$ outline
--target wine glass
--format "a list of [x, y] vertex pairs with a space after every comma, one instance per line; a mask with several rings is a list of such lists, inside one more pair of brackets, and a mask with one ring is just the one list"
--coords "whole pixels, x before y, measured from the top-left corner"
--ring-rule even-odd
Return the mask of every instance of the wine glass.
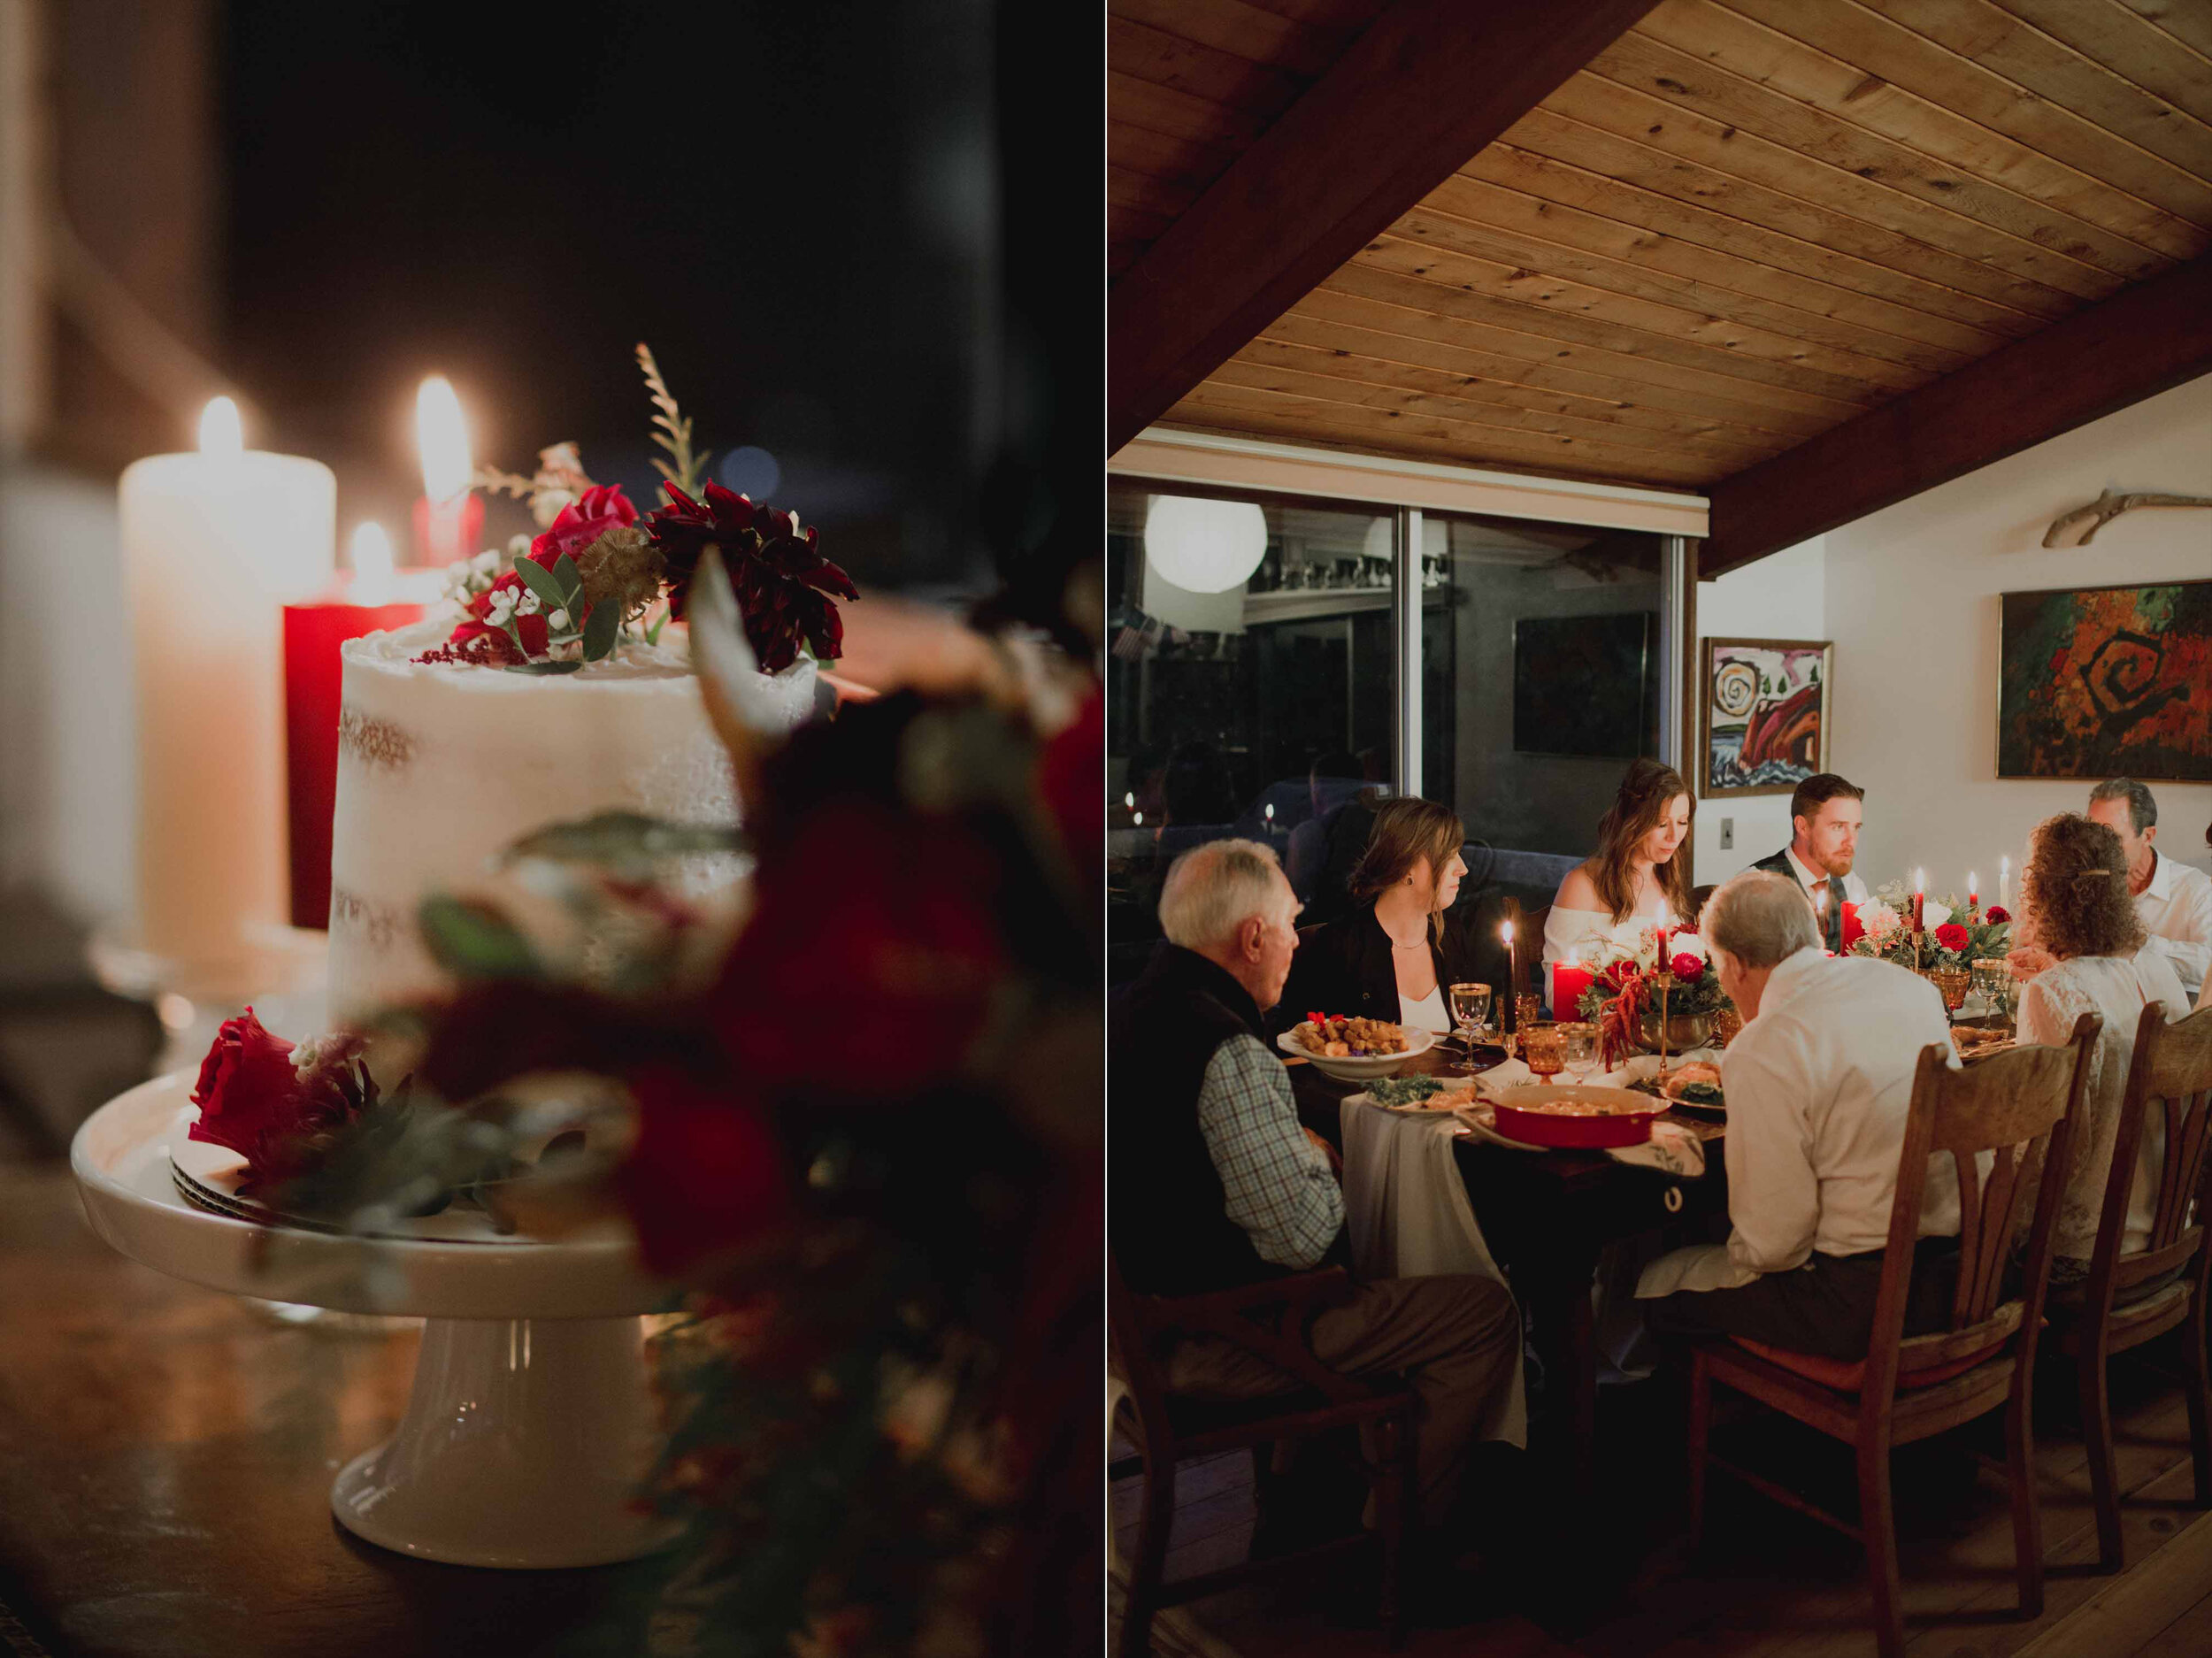
[[1462, 983], [1450, 986], [1448, 991], [1452, 1010], [1466, 1055], [1466, 1063], [1457, 1070], [1459, 1074], [1474, 1074], [1473, 1056], [1477, 1038], [1487, 1026], [1493, 987], [1486, 983]]
[[1586, 1083], [1599, 1059], [1598, 1036], [1595, 1025], [1586, 1022], [1566, 1022], [1556, 1026], [1562, 1039], [1563, 1063], [1566, 1069], [1577, 1084]]

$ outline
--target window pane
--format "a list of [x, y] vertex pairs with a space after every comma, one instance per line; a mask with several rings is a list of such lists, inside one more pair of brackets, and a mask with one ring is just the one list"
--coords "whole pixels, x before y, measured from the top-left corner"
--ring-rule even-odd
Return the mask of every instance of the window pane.
[[1393, 781], [1395, 656], [1393, 626], [1393, 518], [1284, 499], [1161, 490], [1117, 480], [1109, 491], [1110, 651], [1108, 685], [1110, 976], [1118, 982], [1134, 974], [1156, 938], [1157, 886], [1174, 854], [1206, 840], [1238, 835], [1271, 841], [1302, 888], [1312, 890], [1328, 857], [1333, 814], [1363, 787]]

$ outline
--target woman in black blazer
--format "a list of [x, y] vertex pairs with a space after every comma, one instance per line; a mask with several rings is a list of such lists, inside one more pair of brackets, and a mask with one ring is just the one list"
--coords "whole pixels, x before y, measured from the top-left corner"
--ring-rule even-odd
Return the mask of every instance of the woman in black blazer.
[[1502, 948], [1484, 938], [1472, 906], [1452, 908], [1466, 868], [1461, 856], [1464, 831], [1457, 816], [1441, 803], [1403, 797], [1379, 805], [1373, 833], [1350, 879], [1355, 907], [1347, 914], [1302, 936], [1284, 992], [1271, 1018], [1277, 1029], [1288, 1028], [1312, 1012], [1363, 1017], [1446, 1032], [1452, 1028], [1448, 988], [1458, 982], [1502, 982], [1505, 972]]

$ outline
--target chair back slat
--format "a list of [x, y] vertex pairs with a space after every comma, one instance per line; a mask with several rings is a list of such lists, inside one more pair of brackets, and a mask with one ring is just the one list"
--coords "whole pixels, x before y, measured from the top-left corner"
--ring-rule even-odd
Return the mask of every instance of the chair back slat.
[[[2163, 1002], [2154, 1002], [2142, 1011], [2119, 1114], [2085, 1295], [2085, 1316], [2101, 1320], [2108, 1316], [2117, 1291], [2185, 1263], [2203, 1247], [2204, 1229], [2193, 1209], [2205, 1177], [2208, 1149], [2212, 1148], [2212, 1009], [2200, 1009], [2169, 1025]], [[2164, 1142], [2154, 1214], [2143, 1249], [2123, 1253], [2140, 1148], [2155, 1110]]]
[[[1947, 1042], [1924, 1049], [1916, 1075], [1861, 1398], [1862, 1411], [1880, 1409], [1893, 1392], [1905, 1347], [1902, 1333], [1921, 1212], [1932, 1155], [1948, 1153], [1956, 1173], [1960, 1201], [1958, 1279], [1946, 1331], [1916, 1339], [1911, 1351], [1915, 1368], [1937, 1362], [1932, 1353], [1988, 1345], [2017, 1328], [2025, 1358], [2031, 1359], [2048, 1268], [2051, 1231], [2063, 1183], [2065, 1157], [2102, 1016], [2084, 1014], [2065, 1047], [2021, 1047], [1963, 1069], [1953, 1067]], [[2023, 1219], [2032, 1216], [2026, 1275], [2016, 1315], [2003, 1298], [2006, 1267]], [[1985, 1151], [1993, 1155], [1986, 1178], [1977, 1162]]]

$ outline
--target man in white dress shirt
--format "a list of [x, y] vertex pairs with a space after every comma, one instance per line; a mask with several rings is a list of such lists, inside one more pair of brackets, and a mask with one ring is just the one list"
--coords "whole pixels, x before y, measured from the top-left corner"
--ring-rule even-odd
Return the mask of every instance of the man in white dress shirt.
[[2150, 937], [2145, 949], [2165, 957], [2193, 999], [2201, 993], [2212, 968], [2212, 878], [2162, 855], [2155, 849], [2157, 811], [2152, 792], [2140, 781], [2121, 777], [2099, 784], [2091, 793], [2086, 816], [2115, 830], [2128, 857], [2130, 885], [2139, 916]]
[[[1681, 1290], [1646, 1303], [1649, 1328], [1665, 1336], [1736, 1335], [1848, 1362], [1866, 1355], [1916, 1069], [1924, 1047], [1949, 1042], [1941, 995], [1916, 973], [1869, 956], [1824, 956], [1801, 887], [1771, 872], [1745, 871], [1722, 887], [1706, 904], [1702, 932], [1722, 984], [1747, 1021], [1723, 1061], [1729, 1127], [1724, 1141], [1732, 1229], [1724, 1262], [1708, 1258], [1688, 1281], [1728, 1282], [1732, 1287]], [[1907, 1332], [1939, 1327], [1955, 1281], [1959, 1194], [1949, 1157], [1931, 1159]], [[1691, 1251], [1653, 1263], [1646, 1281], [1678, 1282]]]
[[1825, 948], [1840, 954], [1844, 903], [1863, 903], [1870, 894], [1863, 879], [1853, 873], [1856, 838], [1863, 825], [1863, 790], [1835, 773], [1817, 773], [1802, 780], [1793, 791], [1791, 806], [1792, 843], [1783, 850], [1750, 866], [1794, 879], [1812, 900], [1824, 925]]

